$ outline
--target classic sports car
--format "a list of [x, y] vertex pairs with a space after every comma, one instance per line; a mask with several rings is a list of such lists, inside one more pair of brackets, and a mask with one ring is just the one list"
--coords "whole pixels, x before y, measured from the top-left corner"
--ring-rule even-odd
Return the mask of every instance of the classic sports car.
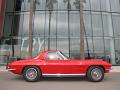
[[16, 61], [8, 64], [8, 70], [16, 74], [20, 74], [23, 75], [24, 79], [27, 81], [32, 81], [30, 82], [37, 81], [43, 76], [44, 77], [56, 77], [54, 76], [61, 77], [65, 77], [82, 76], [86, 76], [88, 80], [96, 82], [102, 81], [104, 77], [104, 73], [108, 73], [111, 68], [111, 64], [108, 63], [104, 61], [100, 60], [75, 60], [67, 59], [69, 58], [62, 53], [62, 52], [54, 50], [49, 50], [51, 51], [44, 51], [41, 53], [36, 58], [25, 60]]

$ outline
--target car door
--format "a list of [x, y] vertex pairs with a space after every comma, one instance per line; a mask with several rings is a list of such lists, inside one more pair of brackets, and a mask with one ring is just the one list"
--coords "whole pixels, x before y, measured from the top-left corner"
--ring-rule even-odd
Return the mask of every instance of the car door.
[[62, 60], [62, 56], [61, 58], [57, 53], [58, 52], [48, 52], [47, 56], [46, 54], [45, 64], [46, 70], [44, 70], [44, 73], [49, 74], [56, 74], [61, 73], [61, 68], [59, 64], [60, 64], [59, 61]]
[[59, 62], [59, 66], [61, 70], [61, 73], [64, 74], [81, 74], [83, 70], [82, 62], [79, 60], [60, 60]]

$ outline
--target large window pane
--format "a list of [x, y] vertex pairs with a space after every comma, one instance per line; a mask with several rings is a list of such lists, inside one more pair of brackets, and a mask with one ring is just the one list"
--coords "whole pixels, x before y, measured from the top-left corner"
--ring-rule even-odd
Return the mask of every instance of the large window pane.
[[17, 0], [13, 0], [11, 3], [11, 0], [7, 0], [6, 7], [7, 5], [6, 10], [6, 11], [10, 12], [8, 11], [13, 11], [15, 6], [15, 1]]
[[115, 54], [114, 43], [114, 39], [110, 37], [105, 37], [104, 41], [105, 43], [105, 58], [107, 62], [109, 62], [113, 64], [115, 64]]
[[58, 17], [57, 28], [57, 35], [61, 37], [62, 36], [68, 36], [68, 13], [63, 11], [62, 11], [58, 13]]
[[[52, 36], [56, 36], [57, 30], [57, 15], [58, 13], [57, 12], [53, 12], [51, 16], [51, 17], [50, 16], [49, 14], [49, 18], [50, 18], [52, 18], [48, 20], [50, 20], [52, 21], [49, 21], [50, 25], [50, 35]], [[58, 20], [58, 22], [59, 22], [59, 21]]]
[[92, 13], [92, 24], [93, 32], [93, 36], [103, 36], [102, 27], [102, 21], [101, 14], [99, 13], [94, 13], [96, 12]]
[[70, 58], [76, 59], [80, 59], [80, 39], [78, 38], [71, 38], [70, 41]]
[[79, 0], [69, 0], [70, 6], [69, 5], [70, 8], [68, 9], [75, 10], [79, 10], [80, 8], [79, 9], [80, 4]]
[[120, 43], [120, 39], [116, 39], [115, 42], [115, 49], [116, 59], [115, 57], [116, 61], [116, 64], [120, 64], [120, 45], [119, 47]]
[[91, 17], [90, 12], [84, 12], [84, 24], [85, 36], [92, 36], [92, 28], [91, 25], [92, 27], [91, 22]]
[[5, 0], [7, 1], [6, 6], [6, 11], [9, 12], [17, 11], [21, 11], [22, 0], [11, 0], [13, 1], [9, 0]]
[[29, 13], [24, 13], [23, 28], [23, 34], [24, 36], [28, 36], [29, 34]]
[[67, 0], [58, 0], [58, 10], [67, 10], [67, 6], [66, 6], [68, 2]]
[[112, 18], [113, 22], [114, 33], [115, 37], [120, 37], [120, 14], [112, 14]]
[[66, 54], [68, 57], [69, 55], [69, 47], [68, 38], [57, 38], [57, 50], [59, 50]]
[[91, 9], [96, 11], [100, 11], [100, 0], [90, 0], [91, 4]]
[[83, 9], [86, 10], [90, 10], [90, 0], [83, 0], [84, 4], [83, 2]]
[[21, 11], [28, 11], [30, 8], [30, 0], [21, 0], [22, 2], [21, 7]]
[[58, 9], [57, 8], [57, 0], [46, 0], [46, 6], [45, 4], [46, 8], [45, 6], [46, 10], [52, 10], [50, 11]]
[[[38, 55], [43, 49], [44, 51], [44, 43], [45, 41], [43, 37], [35, 36], [37, 37], [33, 37], [33, 42], [32, 47], [33, 45], [32, 52], [33, 56], [31, 57], [34, 57]], [[20, 48], [21, 54], [21, 58], [24, 58], [22, 59], [26, 58], [27, 60], [28, 56], [28, 54], [29, 50], [28, 52], [29, 46], [29, 37], [22, 37], [21, 40], [21, 50]]]
[[34, 24], [34, 28], [33, 35], [37, 35], [44, 36], [44, 31], [46, 26], [44, 25], [46, 25], [45, 22], [45, 12], [36, 12], [35, 15]]
[[102, 17], [103, 25], [104, 36], [113, 36], [113, 29], [112, 25], [111, 14], [107, 13], [102, 13]]
[[[10, 37], [5, 37], [3, 38], [0, 46], [0, 54], [3, 54], [3, 56], [10, 56], [11, 57], [15, 56], [15, 57], [20, 58], [21, 56], [20, 56], [20, 50], [21, 50], [21, 42], [22, 42], [22, 40], [21, 37], [11, 37], [11, 38]], [[3, 53], [4, 53], [4, 54]]]
[[5, 20], [4, 29], [3, 36], [5, 37], [9, 37], [11, 34], [12, 23], [13, 19], [13, 15], [11, 14], [6, 14]]
[[44, 37], [36, 36], [37, 37], [33, 37], [33, 57], [37, 56], [40, 52], [44, 50], [44, 45], [45, 41]]
[[93, 58], [94, 57], [93, 46], [93, 39], [90, 37], [85, 37], [84, 42], [85, 40], [84, 44], [85, 42], [85, 52], [86, 58]]
[[11, 14], [13, 13], [10, 13], [6, 14], [6, 15], [4, 27], [4, 35], [3, 33], [4, 37], [15, 36], [21, 36], [22, 34], [23, 26], [23, 22], [24, 16], [21, 12], [21, 14], [19, 13]]
[[35, 4], [36, 10], [45, 10], [46, 9], [45, 5], [46, 7], [46, 0], [36, 0], [36, 3]]
[[[110, 4], [109, 0], [100, 0], [101, 4], [101, 11], [110, 11]], [[115, 0], [113, 0], [113, 1], [114, 1]]]
[[103, 38], [99, 37], [94, 37], [93, 40], [94, 46], [94, 50], [95, 58], [99, 58], [97, 59], [101, 58], [104, 58], [104, 47]]
[[57, 46], [56, 37], [51, 37], [50, 40], [50, 49], [52, 50], [56, 50], [57, 48]]
[[112, 12], [120, 12], [120, 0], [110, 0], [111, 8]]
[[70, 36], [80, 36], [80, 16], [78, 11], [72, 11], [74, 12], [70, 12], [69, 17], [69, 26], [70, 32]]

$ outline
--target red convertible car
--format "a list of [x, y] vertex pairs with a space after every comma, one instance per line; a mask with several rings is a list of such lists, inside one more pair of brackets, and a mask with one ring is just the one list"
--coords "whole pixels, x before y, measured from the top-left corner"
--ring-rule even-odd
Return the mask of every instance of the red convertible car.
[[26, 81], [32, 81], [30, 82], [37, 81], [42, 77], [65, 77], [82, 76], [86, 76], [88, 80], [96, 82], [102, 81], [104, 77], [104, 73], [108, 73], [111, 68], [111, 64], [108, 63], [104, 61], [100, 60], [72, 60], [70, 59], [61, 52], [60, 51], [53, 50], [49, 51], [44, 51], [41, 53], [36, 58], [25, 60], [16, 61], [8, 64], [8, 70], [16, 74], [24, 75], [23, 76]]

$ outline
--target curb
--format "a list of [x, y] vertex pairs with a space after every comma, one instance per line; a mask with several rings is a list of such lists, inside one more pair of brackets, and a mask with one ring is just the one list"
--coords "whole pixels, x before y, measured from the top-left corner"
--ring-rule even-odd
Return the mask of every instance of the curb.
[[120, 74], [120, 72], [108, 72], [110, 73], [105, 73], [108, 74]]
[[0, 72], [8, 72], [8, 70], [0, 70]]

